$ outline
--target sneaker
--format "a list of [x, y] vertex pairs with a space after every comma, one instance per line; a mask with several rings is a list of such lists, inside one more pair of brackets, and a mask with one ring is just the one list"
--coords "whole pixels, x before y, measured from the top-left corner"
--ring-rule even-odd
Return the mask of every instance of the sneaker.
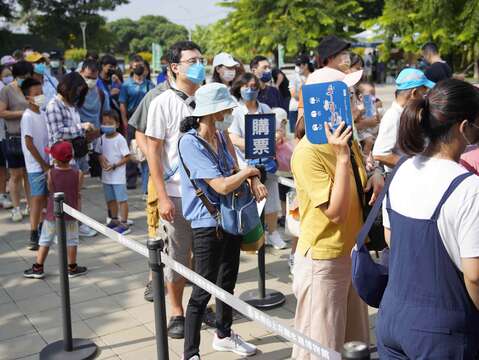
[[230, 337], [220, 339], [215, 332], [213, 343], [213, 348], [217, 351], [228, 352], [232, 352], [242, 356], [253, 356], [256, 352], [256, 347], [252, 344], [248, 343], [238, 335], [232, 331]]
[[80, 276], [87, 274], [88, 271], [86, 267], [82, 266], [78, 266], [77, 264], [74, 264], [74, 266], [68, 266], [68, 274], [69, 278], [72, 278]]
[[294, 254], [290, 254], [288, 259], [288, 263], [290, 271], [291, 276], [293, 274], [294, 264]]
[[278, 250], [286, 248], [287, 245], [283, 240], [278, 232], [279, 231], [275, 231], [271, 234], [268, 233], [266, 237], [266, 245], [272, 246], [276, 249]]
[[110, 219], [107, 223], [107, 227], [111, 229], [115, 229], [116, 227], [120, 225], [120, 221], [116, 219]]
[[144, 295], [144, 299], [149, 302], [153, 302], [154, 301], [153, 294], [152, 283], [153, 282], [149, 281], [146, 286], [145, 288]]
[[4, 209], [11, 209], [13, 206], [12, 202], [9, 200], [7, 194], [1, 194], [0, 197], [0, 207], [2, 207]]
[[91, 228], [85, 224], [80, 224], [79, 229], [79, 236], [86, 237], [92, 237], [96, 235], [97, 233], [97, 231]]
[[[128, 226], [132, 226], [134, 225], [134, 221], [130, 219], [129, 218], [126, 222], [126, 223]], [[112, 218], [108, 217], [107, 217], [105, 222], [107, 225], [107, 227], [109, 223], [112, 222]]]
[[184, 333], [185, 317], [183, 316], [172, 316], [169, 321], [169, 323], [167, 329], [168, 335], [170, 338], [177, 339], [183, 339], [184, 337]]
[[23, 218], [22, 212], [21, 211], [19, 207], [16, 207], [15, 209], [14, 207], [11, 213], [11, 220], [14, 222], [21, 222]]
[[34, 251], [38, 250], [39, 246], [38, 244], [39, 240], [39, 232], [36, 230], [30, 232], [30, 240], [29, 249], [33, 251]]
[[[187, 360], [200, 360], [200, 359], [199, 355], [195, 355], [191, 357]], [[182, 360], [184, 360], [184, 357], [182, 357]]]
[[120, 223], [118, 226], [113, 229], [115, 231], [119, 233], [120, 234], [125, 235], [131, 232], [131, 230], [129, 226], [125, 223]]
[[33, 264], [32, 267], [24, 271], [24, 277], [27, 278], [41, 279], [44, 278], [45, 274], [44, 273], [44, 269], [43, 265], [35, 264]]
[[21, 211], [23, 216], [28, 217], [30, 213], [30, 211], [29, 207], [26, 207]]

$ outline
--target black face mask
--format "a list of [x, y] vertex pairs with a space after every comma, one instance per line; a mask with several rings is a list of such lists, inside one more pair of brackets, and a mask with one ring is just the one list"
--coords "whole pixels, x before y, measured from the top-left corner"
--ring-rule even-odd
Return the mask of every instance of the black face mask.
[[133, 71], [135, 75], [139, 76], [143, 75], [145, 68], [144, 66], [140, 66], [136, 67]]

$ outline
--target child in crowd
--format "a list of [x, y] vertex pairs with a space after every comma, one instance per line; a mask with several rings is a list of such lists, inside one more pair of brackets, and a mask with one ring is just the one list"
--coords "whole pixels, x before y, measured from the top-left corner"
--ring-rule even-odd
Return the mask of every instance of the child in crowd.
[[126, 183], [126, 164], [130, 158], [130, 152], [126, 140], [117, 130], [119, 123], [118, 115], [114, 112], [107, 112], [103, 114], [102, 121], [101, 130], [103, 134], [100, 141], [97, 144], [95, 151], [100, 154], [99, 159], [102, 169], [102, 181], [107, 205], [111, 220], [107, 226], [112, 229], [121, 234], [126, 234], [131, 231], [127, 223], [128, 217], [128, 199]]
[[[63, 192], [65, 196], [64, 202], [73, 208], [80, 209], [80, 191], [83, 180], [83, 176], [82, 172], [71, 167], [70, 162], [73, 156], [73, 151], [71, 143], [67, 141], [61, 141], [54, 144], [48, 151], [54, 160], [54, 167], [48, 171], [47, 180], [49, 193], [46, 216], [43, 224], [39, 242], [39, 249], [37, 254], [36, 263], [30, 268], [24, 271], [24, 277], [31, 278], [40, 279], [44, 277], [44, 263], [47, 257], [51, 243], [56, 237], [56, 230], [53, 206], [53, 194], [57, 192]], [[82, 266], [77, 265], [77, 249], [79, 241], [78, 226], [78, 221], [65, 214], [66, 225], [68, 264], [68, 274], [70, 278], [79, 276], [87, 273], [87, 268]]]
[[43, 209], [46, 208], [48, 192], [47, 185], [47, 173], [50, 168], [48, 156], [44, 150], [48, 143], [48, 135], [45, 114], [41, 109], [45, 102], [45, 97], [42, 90], [42, 83], [32, 78], [27, 78], [22, 84], [21, 89], [29, 103], [29, 107], [24, 111], [21, 121], [21, 141], [30, 188], [31, 201], [30, 202], [30, 250], [38, 250], [39, 232], [41, 217]]

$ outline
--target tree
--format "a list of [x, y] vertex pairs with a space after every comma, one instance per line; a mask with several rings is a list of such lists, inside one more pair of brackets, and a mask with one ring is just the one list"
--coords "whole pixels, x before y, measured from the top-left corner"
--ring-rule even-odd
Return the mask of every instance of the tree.
[[11, 0], [0, 0], [0, 17], [2, 17], [7, 20], [12, 19], [14, 15], [14, 7], [15, 1]]
[[[100, 41], [105, 41], [105, 37], [101, 30], [105, 23], [104, 18], [98, 14], [99, 11], [114, 10], [116, 6], [128, 3], [130, 0], [64, 0], [60, 1], [54, 0], [19, 0], [19, 3], [22, 7], [23, 11], [27, 16], [27, 20], [30, 31], [34, 34], [49, 38], [56, 39], [59, 44], [67, 48], [82, 45], [82, 38], [80, 22], [87, 21], [86, 33], [88, 48], [98, 49], [106, 45]], [[107, 36], [107, 40], [111, 37]]]
[[113, 45], [115, 52], [121, 53], [147, 51], [151, 51], [151, 46], [154, 41], [166, 48], [178, 41], [188, 39], [188, 32], [185, 27], [171, 22], [166, 18], [162, 16], [154, 16], [150, 15], [141, 17], [137, 22], [129, 19], [121, 19], [108, 23], [107, 26], [110, 32], [116, 35], [116, 39]]
[[[209, 45], [208, 51], [212, 48], [230, 52], [244, 60], [248, 60], [257, 53], [272, 54], [280, 43], [284, 46], [287, 55], [295, 55], [299, 52], [317, 46], [322, 36], [333, 33], [341, 36], [348, 37], [357, 22], [353, 17], [363, 10], [357, 0], [344, 0], [340, 2], [332, 0], [233, 0], [220, 3], [220, 5], [232, 9], [226, 18], [217, 22], [214, 27], [210, 28], [213, 32], [211, 37], [217, 45], [211, 46], [212, 42], [204, 39]], [[201, 37], [196, 30], [194, 38]]]

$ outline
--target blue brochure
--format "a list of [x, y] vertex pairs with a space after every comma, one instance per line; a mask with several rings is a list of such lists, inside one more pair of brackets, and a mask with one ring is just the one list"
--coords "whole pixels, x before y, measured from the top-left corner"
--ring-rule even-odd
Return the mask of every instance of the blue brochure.
[[374, 102], [374, 97], [371, 95], [363, 95], [363, 101], [365, 112], [365, 117], [368, 118], [374, 117], [376, 114], [376, 110]]
[[332, 82], [306, 85], [303, 86], [302, 91], [304, 106], [304, 114], [306, 135], [309, 141], [314, 144], [326, 144], [327, 140], [323, 123], [328, 122], [331, 129], [336, 129], [343, 120], [347, 126], [352, 126], [352, 118], [350, 98], [350, 94], [347, 85], [341, 81]]

